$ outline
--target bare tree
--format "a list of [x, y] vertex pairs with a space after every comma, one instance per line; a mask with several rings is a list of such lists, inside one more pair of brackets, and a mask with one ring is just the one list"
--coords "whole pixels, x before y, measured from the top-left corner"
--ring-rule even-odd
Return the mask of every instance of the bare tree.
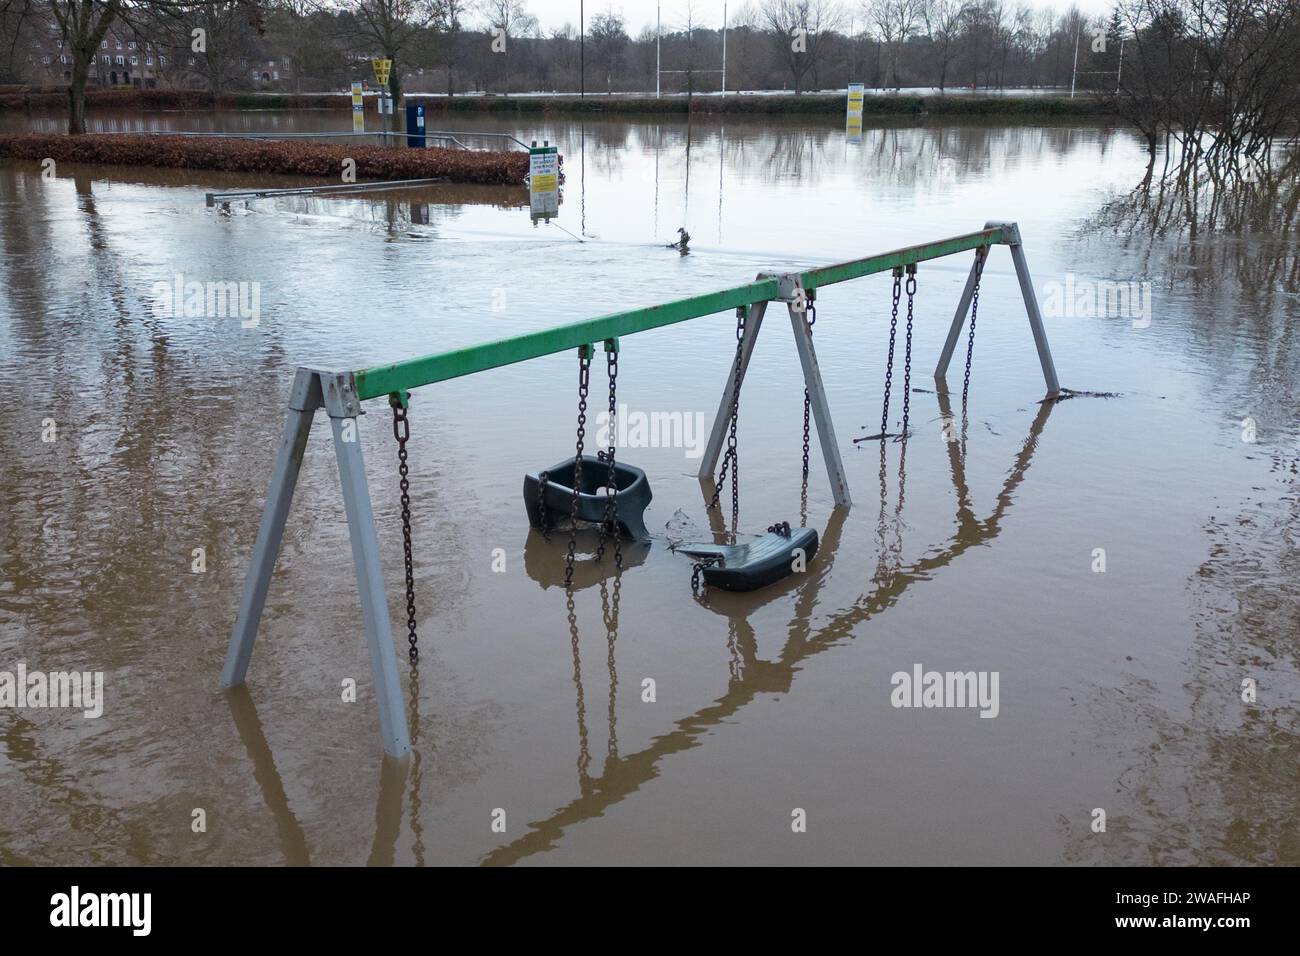
[[956, 53], [956, 41], [961, 31], [962, 16], [965, 0], [924, 0], [921, 7], [921, 17], [925, 27], [926, 35], [937, 55], [939, 72], [937, 85], [941, 92], [946, 89], [948, 69]]
[[775, 52], [793, 78], [796, 96], [802, 93], [804, 77], [812, 68], [826, 47], [829, 35], [840, 27], [844, 19], [844, 11], [834, 0], [764, 0], [759, 14], [771, 32]]
[[455, 83], [454, 72], [459, 63], [461, 40], [467, 8], [467, 0], [434, 0], [434, 12], [433, 25], [438, 37], [440, 60], [445, 70], [447, 96], [455, 96]]
[[887, 62], [887, 71], [884, 77], [884, 86], [898, 88], [898, 59], [900, 46], [914, 33], [920, 21], [921, 7], [920, 0], [868, 0], [864, 9], [865, 15], [873, 26], [882, 45], [882, 50]]
[[403, 109], [401, 75], [406, 53], [414, 46], [414, 42], [433, 21], [435, 14], [432, 0], [351, 0], [349, 8], [354, 15], [360, 38], [371, 48], [366, 52], [391, 60], [388, 84], [388, 90], [393, 102], [394, 116], [385, 118], [386, 129], [400, 128], [399, 118]]
[[509, 96], [510, 63], [509, 40], [523, 36], [537, 29], [537, 19], [527, 12], [524, 0], [479, 0], [479, 10], [487, 21], [489, 32], [493, 34], [493, 39], [500, 42], [499, 54], [496, 47], [492, 47], [494, 54], [500, 56], [503, 62], [503, 94]]
[[621, 61], [629, 40], [624, 28], [624, 21], [621, 15], [610, 12], [605, 14], [599, 14], [592, 20], [589, 33], [593, 57], [605, 74], [608, 95], [612, 95], [612, 74]]

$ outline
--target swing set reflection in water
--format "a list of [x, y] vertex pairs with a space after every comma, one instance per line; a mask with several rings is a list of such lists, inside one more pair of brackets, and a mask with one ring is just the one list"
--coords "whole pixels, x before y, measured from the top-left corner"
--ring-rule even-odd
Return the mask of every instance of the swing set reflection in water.
[[[769, 602], [771, 592], [730, 596], [726, 645], [729, 659], [726, 691], [709, 705], [674, 721], [672, 729], [632, 753], [621, 752], [617, 731], [619, 677], [616, 659], [620, 585], [609, 564], [586, 569], [605, 578], [575, 577], [575, 589], [600, 586], [608, 691], [604, 708], [607, 727], [606, 756], [599, 772], [592, 772], [588, 700], [576, 617], [570, 617], [569, 636], [576, 709], [578, 796], [548, 816], [530, 823], [522, 836], [485, 854], [484, 865], [510, 865], [554, 848], [570, 828], [601, 816], [663, 773], [667, 758], [693, 749], [720, 726], [735, 723], [745, 707], [759, 697], [791, 693], [795, 678], [811, 658], [843, 645], [856, 629], [884, 613], [914, 587], [928, 581], [968, 551], [991, 544], [1000, 534], [1056, 404], [1046, 401], [1039, 409], [986, 518], [978, 518], [972, 508], [962, 443], [948, 442], [949, 473], [955, 501], [956, 530], [948, 541], [906, 565], [899, 563], [900, 539], [883, 539], [873, 588], [816, 627], [811, 618], [825, 597], [821, 591], [832, 573], [848, 512], [834, 508], [822, 536], [822, 557], [809, 575], [800, 578], [784, 641], [778, 653], [760, 658], [757, 635], [748, 618], [754, 609]], [[251, 695], [241, 686], [227, 696], [232, 717], [253, 769], [263, 804], [272, 818], [282, 860], [289, 865], [308, 865], [314, 856], [312, 841], [296, 815]], [[421, 815], [423, 784], [419, 763], [383, 760], [376, 789], [375, 831], [368, 860], [372, 866], [398, 863], [404, 829], [415, 864], [427, 862]], [[546, 587], [556, 583], [554, 553], [538, 533], [530, 533], [525, 546], [525, 565], [531, 578]], [[408, 701], [415, 735], [419, 734], [417, 686]], [[905, 473], [900, 469], [895, 515], [901, 514]], [[946, 419], [951, 413], [947, 394], [939, 392], [940, 408]]]

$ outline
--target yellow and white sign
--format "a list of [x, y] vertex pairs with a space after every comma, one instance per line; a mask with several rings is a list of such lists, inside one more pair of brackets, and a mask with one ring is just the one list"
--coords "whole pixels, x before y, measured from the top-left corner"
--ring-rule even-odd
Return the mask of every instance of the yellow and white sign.
[[387, 87], [392, 64], [392, 59], [373, 59], [372, 65], [377, 84], [381, 87]]
[[865, 85], [861, 83], [850, 83], [848, 87], [847, 111], [850, 117], [856, 114], [860, 118], [863, 112], [865, 93]]
[[849, 143], [862, 143], [863, 116], [865, 92], [865, 86], [861, 83], [853, 83], [848, 85], [848, 92], [846, 126], [846, 138]]
[[558, 191], [558, 147], [543, 147], [530, 149], [530, 177], [529, 182], [531, 191], [542, 193]]
[[351, 85], [353, 120], [353, 132], [364, 132], [364, 111], [363, 84], [359, 81], [353, 81]]
[[363, 84], [359, 81], [353, 81], [351, 85], [352, 108], [353, 114], [353, 132], [364, 132], [364, 113]]
[[529, 175], [530, 207], [532, 219], [546, 218], [548, 222], [550, 217], [558, 214], [558, 177], [559, 167], [558, 148], [553, 146], [530, 147], [530, 171]]

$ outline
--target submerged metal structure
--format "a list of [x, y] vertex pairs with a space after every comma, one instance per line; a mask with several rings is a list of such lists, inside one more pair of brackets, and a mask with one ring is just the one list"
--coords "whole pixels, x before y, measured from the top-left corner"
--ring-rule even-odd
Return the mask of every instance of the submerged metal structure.
[[[644, 308], [631, 310], [487, 343], [362, 370], [332, 371], [302, 367], [297, 370], [289, 398], [287, 416], [221, 679], [224, 688], [244, 684], [312, 422], [318, 409], [325, 409], [331, 425], [378, 705], [383, 749], [392, 756], [405, 757], [411, 748], [384, 588], [378, 540], [358, 432], [363, 402], [384, 396], [404, 406], [412, 389], [730, 310], [746, 310], [745, 334], [732, 364], [700, 470], [701, 477], [711, 476], [722, 448], [735, 387], [743, 379], [769, 301], [786, 302], [836, 507], [850, 507], [851, 499], [812, 340], [800, 307], [818, 288], [964, 252], [1006, 245], [1011, 253], [1049, 398], [1061, 392], [1017, 225], [1012, 222], [989, 222], [979, 231], [800, 272], [760, 274], [752, 283]], [[943, 382], [976, 288], [980, 266], [978, 259], [969, 274], [934, 374]]]

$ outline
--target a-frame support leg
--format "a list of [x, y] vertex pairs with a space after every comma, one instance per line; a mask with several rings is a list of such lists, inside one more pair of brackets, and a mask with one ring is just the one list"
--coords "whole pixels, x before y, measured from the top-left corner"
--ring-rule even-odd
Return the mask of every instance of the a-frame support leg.
[[221, 680], [222, 687], [232, 687], [244, 683], [273, 571], [280, 549], [287, 518], [315, 411], [323, 405], [318, 376], [310, 370], [299, 368], [292, 389], [286, 421], [236, 619], [231, 636]]
[[[806, 388], [808, 389], [820, 444], [836, 507], [852, 507], [845, 471], [834, 431], [826, 395], [810, 333], [803, 312], [796, 312], [793, 303], [798, 293], [798, 274], [779, 275], [782, 300], [789, 304], [789, 312]], [[710, 478], [715, 472], [728, 430], [733, 392], [737, 376], [743, 381], [766, 308], [767, 302], [753, 303], [742, 341], [739, 360], [733, 358], [731, 370], [726, 382], [699, 472], [700, 479]], [[760, 274], [759, 279], [769, 278], [768, 274]]]
[[[1009, 246], [1035, 344], [1049, 398], [1060, 394], [1060, 387], [1023, 247], [1017, 223], [992, 221], [985, 224], [986, 229], [999, 228], [1003, 231], [1004, 243]], [[949, 365], [971, 304], [976, 278], [976, 265], [972, 266], [935, 372], [936, 383], [943, 387]]]
[[802, 368], [805, 385], [809, 394], [811, 408], [833, 497], [837, 507], [849, 508], [852, 504], [843, 463], [837, 442], [821, 375], [814, 348], [812, 334], [808, 326], [803, 312], [797, 312], [791, 303], [789, 311], [794, 337]]
[[243, 683], [289, 509], [314, 411], [323, 404], [330, 417], [372, 669], [384, 751], [397, 758], [410, 753], [410, 741], [379, 558], [379, 547], [359, 439], [358, 420], [361, 410], [349, 377], [300, 369], [296, 378], [286, 427], [229, 648], [222, 678], [223, 687]]
[[763, 301], [751, 304], [742, 339], [739, 361], [733, 356], [730, 373], [726, 382], [698, 474], [699, 479], [710, 479], [714, 475], [728, 433], [732, 400], [737, 376], [743, 381], [766, 310], [767, 302]]

